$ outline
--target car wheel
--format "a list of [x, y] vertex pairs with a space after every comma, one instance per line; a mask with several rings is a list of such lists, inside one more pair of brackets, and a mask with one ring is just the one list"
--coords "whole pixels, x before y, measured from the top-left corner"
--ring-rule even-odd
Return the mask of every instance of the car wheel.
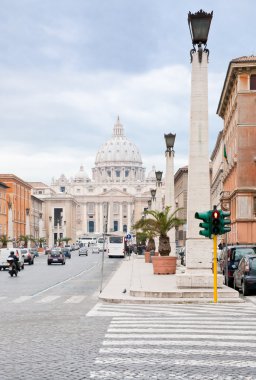
[[34, 260], [32, 260], [31, 265], [34, 265]]
[[49, 265], [52, 263], [48, 262], [48, 266]]
[[248, 288], [245, 282], [243, 280], [242, 285], [242, 292], [243, 296], [247, 296], [249, 293]]

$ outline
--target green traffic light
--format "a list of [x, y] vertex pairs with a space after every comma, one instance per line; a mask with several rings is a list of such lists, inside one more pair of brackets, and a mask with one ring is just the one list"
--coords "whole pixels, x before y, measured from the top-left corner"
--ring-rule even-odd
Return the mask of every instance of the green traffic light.
[[211, 230], [212, 229], [211, 222], [211, 215], [212, 211], [211, 210], [209, 211], [200, 213], [198, 212], [195, 213], [195, 218], [198, 219], [202, 220], [204, 222], [199, 224], [199, 227], [203, 228], [203, 229], [199, 231], [199, 234], [206, 237], [211, 238], [212, 233]]

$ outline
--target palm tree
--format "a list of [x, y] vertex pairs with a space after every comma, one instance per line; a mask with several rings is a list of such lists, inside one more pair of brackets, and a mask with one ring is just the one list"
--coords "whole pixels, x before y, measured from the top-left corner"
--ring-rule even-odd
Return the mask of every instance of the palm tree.
[[46, 238], [42, 237], [38, 239], [39, 247], [42, 248], [44, 243], [46, 242]]
[[181, 225], [185, 223], [185, 220], [181, 219], [176, 216], [177, 212], [183, 208], [177, 208], [174, 212], [170, 214], [171, 207], [167, 206], [163, 211], [149, 210], [145, 211], [144, 215], [149, 215], [152, 217], [146, 218], [142, 218], [135, 224], [134, 228], [140, 228], [143, 232], [143, 230], [149, 232], [154, 236], [159, 236], [159, 252], [161, 256], [169, 256], [171, 249], [169, 238], [167, 234], [173, 228]]
[[7, 243], [10, 241], [12, 241], [8, 239], [7, 235], [1, 235], [0, 239], [0, 243], [1, 242], [3, 247], [7, 247]]
[[35, 242], [35, 240], [33, 236], [31, 235], [20, 235], [18, 239], [19, 242], [24, 242], [24, 247], [27, 247], [28, 246], [28, 242], [30, 241]]

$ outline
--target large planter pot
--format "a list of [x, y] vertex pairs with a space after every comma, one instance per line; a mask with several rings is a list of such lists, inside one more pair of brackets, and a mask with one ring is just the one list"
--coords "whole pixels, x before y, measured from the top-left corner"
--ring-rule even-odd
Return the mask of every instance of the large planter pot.
[[177, 258], [173, 256], [155, 256], [153, 257], [152, 258], [153, 268], [154, 274], [175, 274], [176, 272], [176, 264]]
[[146, 251], [144, 255], [145, 259], [145, 263], [152, 263], [152, 256], [156, 255], [154, 254], [156, 253], [152, 250], [153, 251], [148, 252], [150, 251]]

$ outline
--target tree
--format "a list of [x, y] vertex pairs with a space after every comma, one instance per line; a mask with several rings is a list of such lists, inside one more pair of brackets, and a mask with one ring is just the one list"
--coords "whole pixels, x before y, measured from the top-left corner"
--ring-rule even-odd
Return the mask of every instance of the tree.
[[7, 243], [12, 240], [8, 239], [7, 235], [1, 235], [0, 239], [0, 243], [1, 242], [3, 247], [7, 247]]
[[145, 231], [153, 236], [159, 236], [159, 252], [161, 256], [168, 256], [171, 251], [171, 248], [169, 238], [167, 234], [171, 229], [181, 225], [185, 223], [185, 220], [181, 219], [176, 216], [177, 212], [183, 208], [177, 208], [174, 212], [170, 214], [171, 207], [167, 206], [163, 211], [151, 210], [146, 210], [144, 214], [151, 216], [147, 218], [142, 218], [135, 224], [134, 229], [142, 229], [140, 230]]
[[24, 242], [24, 247], [27, 247], [28, 246], [28, 242], [30, 241], [35, 242], [35, 240], [33, 236], [31, 235], [20, 235], [18, 239], [18, 241], [19, 243]]
[[39, 247], [42, 248], [44, 243], [46, 243], [46, 238], [42, 237], [38, 239]]

